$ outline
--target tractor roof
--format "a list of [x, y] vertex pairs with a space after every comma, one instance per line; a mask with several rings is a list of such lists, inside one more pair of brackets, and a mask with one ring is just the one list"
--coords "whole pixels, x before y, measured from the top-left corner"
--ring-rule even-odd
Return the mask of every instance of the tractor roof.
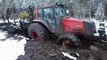
[[55, 7], [65, 7], [65, 5], [56, 5], [58, 4], [53, 5], [47, 4], [43, 4], [43, 5], [38, 7], [39, 9], [44, 8]]

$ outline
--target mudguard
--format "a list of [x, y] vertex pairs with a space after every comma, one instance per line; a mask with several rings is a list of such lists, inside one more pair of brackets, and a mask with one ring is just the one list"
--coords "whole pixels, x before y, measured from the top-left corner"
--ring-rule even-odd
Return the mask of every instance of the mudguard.
[[36, 19], [31, 22], [33, 23], [37, 22], [42, 24], [43, 25], [50, 31], [52, 31], [50, 27], [49, 28], [49, 24], [48, 21], [44, 20], [46, 21], [42, 20], [36, 20]]

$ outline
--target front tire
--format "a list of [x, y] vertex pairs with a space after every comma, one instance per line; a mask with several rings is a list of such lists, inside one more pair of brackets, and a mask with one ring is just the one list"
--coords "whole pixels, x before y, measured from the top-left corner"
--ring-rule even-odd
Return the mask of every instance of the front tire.
[[28, 31], [28, 33], [29, 37], [35, 40], [35, 41], [40, 40], [47, 40], [49, 36], [49, 34], [47, 30], [42, 24], [38, 23], [33, 23], [29, 26]]
[[60, 36], [59, 37], [57, 41], [57, 43], [63, 46], [68, 46], [68, 45], [72, 47], [82, 46], [81, 45], [81, 43], [79, 39], [77, 39], [77, 37], [73, 34], [64, 34]]

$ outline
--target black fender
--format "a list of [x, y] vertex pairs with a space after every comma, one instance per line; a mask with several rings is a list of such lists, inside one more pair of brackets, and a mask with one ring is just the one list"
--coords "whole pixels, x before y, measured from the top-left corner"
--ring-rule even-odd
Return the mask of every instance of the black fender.
[[46, 21], [42, 20], [33, 20], [32, 23], [37, 23], [35, 22], [42, 24], [48, 31], [52, 31], [50, 27], [49, 28], [49, 24], [48, 21], [44, 20]]

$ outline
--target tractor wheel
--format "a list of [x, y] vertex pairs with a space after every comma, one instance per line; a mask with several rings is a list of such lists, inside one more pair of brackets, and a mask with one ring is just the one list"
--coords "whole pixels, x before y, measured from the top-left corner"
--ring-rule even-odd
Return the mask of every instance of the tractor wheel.
[[81, 43], [79, 39], [77, 39], [77, 37], [73, 34], [64, 34], [62, 35], [58, 38], [57, 43], [63, 46], [64, 47], [65, 46], [69, 46], [74, 47], [81, 46]]
[[42, 40], [47, 40], [49, 36], [48, 32], [44, 26], [41, 25], [43, 24], [37, 23], [33, 23], [29, 26], [28, 31], [28, 33], [29, 37], [36, 41], [40, 40], [44, 41]]

